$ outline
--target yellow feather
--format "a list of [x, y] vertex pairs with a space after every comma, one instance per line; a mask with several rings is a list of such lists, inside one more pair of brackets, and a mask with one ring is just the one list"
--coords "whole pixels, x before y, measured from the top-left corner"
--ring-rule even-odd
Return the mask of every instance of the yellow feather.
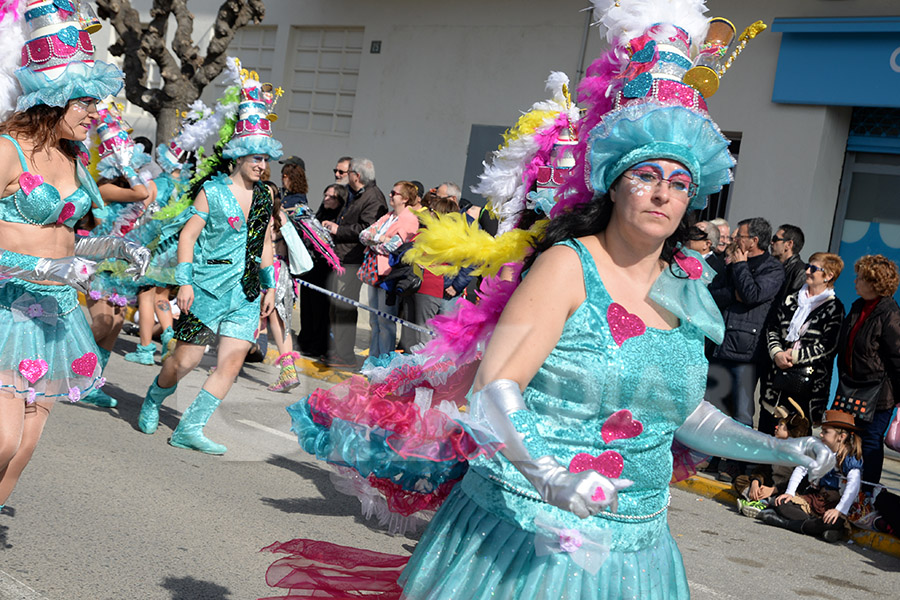
[[511, 141], [528, 135], [532, 135], [538, 128], [544, 125], [545, 119], [555, 117], [556, 113], [552, 111], [538, 110], [534, 110], [522, 115], [513, 127], [503, 134], [504, 142], [505, 146]]
[[474, 267], [471, 273], [477, 276], [495, 276], [506, 263], [523, 261], [531, 249], [533, 240], [543, 232], [547, 221], [540, 221], [530, 230], [514, 230], [495, 238], [475, 225], [470, 225], [462, 214], [453, 213], [436, 216], [422, 212], [419, 216], [423, 226], [419, 231], [413, 246], [404, 256], [404, 262], [421, 266], [438, 275], [453, 275], [463, 267]]

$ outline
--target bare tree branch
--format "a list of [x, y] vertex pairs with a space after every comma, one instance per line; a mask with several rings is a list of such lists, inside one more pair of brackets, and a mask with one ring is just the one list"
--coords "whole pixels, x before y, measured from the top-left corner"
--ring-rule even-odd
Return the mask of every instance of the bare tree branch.
[[[150, 13], [151, 21], [145, 25], [141, 23], [139, 13], [132, 6], [130, 0], [97, 0], [98, 16], [110, 21], [116, 33], [116, 42], [108, 48], [112, 55], [123, 57], [126, 96], [129, 101], [152, 114], [157, 120], [157, 137], [170, 135], [175, 114], [197, 99], [208, 84], [220, 74], [226, 64], [226, 52], [237, 31], [248, 24], [261, 22], [265, 14], [264, 0], [224, 0], [217, 13], [213, 28], [213, 34], [204, 57], [192, 38], [194, 16], [188, 9], [188, 0], [154, 0]], [[148, 88], [146, 63], [149, 57], [159, 66], [163, 87], [159, 89]], [[169, 16], [174, 16], [176, 27], [170, 49], [167, 45]]]

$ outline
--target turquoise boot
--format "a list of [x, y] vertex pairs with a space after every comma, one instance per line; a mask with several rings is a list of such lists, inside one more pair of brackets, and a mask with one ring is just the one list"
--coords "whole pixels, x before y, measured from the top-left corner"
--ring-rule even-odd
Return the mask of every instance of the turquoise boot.
[[159, 417], [159, 409], [164, 400], [175, 392], [177, 384], [169, 388], [163, 388], [158, 385], [158, 375], [148, 390], [144, 400], [139, 414], [138, 425], [141, 431], [146, 434], [154, 434], [158, 427]]
[[[86, 403], [103, 408], [112, 408], [117, 406], [117, 400], [109, 396], [99, 388], [96, 388], [86, 395], [82, 396], [80, 400]], [[101, 367], [101, 374], [105, 369], [110, 357], [110, 351], [99, 347], [99, 356]]]
[[161, 334], [161, 338], [162, 352], [166, 352], [169, 342], [174, 338], [174, 329], [170, 326], [163, 330]]
[[200, 393], [184, 413], [178, 425], [169, 440], [169, 444], [175, 447], [197, 450], [208, 454], [219, 455], [224, 454], [227, 449], [224, 445], [213, 442], [204, 436], [202, 430], [219, 404], [221, 400], [202, 388]]
[[151, 365], [155, 364], [154, 356], [156, 349], [155, 343], [151, 342], [147, 345], [138, 345], [136, 351], [125, 354], [123, 358], [127, 361], [145, 365]]

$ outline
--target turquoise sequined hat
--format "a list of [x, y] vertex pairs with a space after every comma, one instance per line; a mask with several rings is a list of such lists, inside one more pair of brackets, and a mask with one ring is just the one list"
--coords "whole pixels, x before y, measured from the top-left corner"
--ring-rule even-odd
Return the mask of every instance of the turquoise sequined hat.
[[[608, 93], [614, 96], [612, 107], [589, 132], [585, 175], [587, 183], [595, 193], [605, 193], [622, 174], [633, 165], [652, 158], [674, 160], [684, 165], [691, 174], [698, 191], [690, 200], [689, 209], [700, 209], [706, 206], [707, 197], [731, 181], [735, 162], [728, 149], [730, 143], [709, 115], [703, 91], [711, 95], [718, 86], [718, 77], [725, 69], [717, 72], [705, 65], [716, 67], [726, 54], [732, 39], [720, 40], [721, 26], [713, 32], [702, 12], [688, 2], [672, 2], [673, 14], [664, 15], [666, 22], [654, 22], [652, 14], [641, 14], [635, 6], [594, 0], [595, 8], [605, 11], [600, 21], [609, 27], [608, 37], [620, 62], [609, 77]], [[708, 79], [700, 81], [695, 76], [699, 65], [714, 75], [714, 87]], [[690, 31], [704, 40], [692, 61], [692, 37]], [[717, 24], [728, 20], [712, 19]]]
[[273, 160], [278, 160], [283, 156], [282, 144], [272, 137], [271, 125], [277, 118], [272, 108], [282, 92], [280, 88], [275, 89], [270, 83], [260, 83], [255, 72], [243, 70], [241, 76], [240, 102], [238, 106], [238, 119], [235, 125], [234, 135], [224, 148], [223, 153], [224, 158], [232, 159], [255, 154], [266, 155]]
[[27, 0], [24, 16], [28, 30], [28, 39], [22, 49], [22, 66], [15, 73], [23, 91], [17, 102], [17, 111], [23, 111], [40, 104], [63, 107], [72, 99], [87, 97], [99, 99], [118, 94], [122, 90], [124, 73], [115, 66], [93, 59], [94, 48], [90, 34], [99, 29], [99, 21], [86, 0]]

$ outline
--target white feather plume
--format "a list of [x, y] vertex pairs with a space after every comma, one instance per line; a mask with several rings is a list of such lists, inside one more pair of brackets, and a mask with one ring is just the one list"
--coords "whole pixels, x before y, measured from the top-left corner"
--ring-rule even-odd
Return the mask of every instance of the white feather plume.
[[522, 180], [525, 170], [540, 148], [535, 138], [537, 133], [553, 126], [560, 112], [567, 111], [570, 123], [574, 124], [579, 116], [577, 106], [568, 102], [562, 89], [569, 84], [569, 77], [564, 72], [551, 72], [546, 82], [546, 88], [551, 94], [551, 98], [534, 104], [530, 110], [550, 111], [533, 135], [527, 135], [511, 140], [504, 146], [494, 152], [491, 163], [484, 163], [485, 170], [479, 177], [481, 181], [470, 190], [487, 198], [500, 221], [498, 235], [513, 229], [521, 212], [525, 208], [526, 198], [532, 182]]
[[187, 151], [196, 151], [204, 142], [218, 130], [214, 117], [215, 113], [200, 100], [197, 100], [189, 106], [188, 112], [183, 122], [181, 130], [175, 139], [177, 145]]
[[24, 1], [20, 0], [0, 0], [0, 7], [9, 10], [0, 24], [0, 120], [7, 118], [15, 109], [17, 99], [22, 92], [14, 73], [20, 65], [22, 48], [25, 41], [22, 13]]
[[707, 9], [705, 0], [618, 0], [592, 0], [595, 16], [601, 32], [611, 45], [619, 45], [633, 38], [641, 35], [651, 26], [659, 22], [675, 24], [688, 32], [695, 44], [701, 43], [705, 37], [708, 26], [708, 19], [705, 15]]

